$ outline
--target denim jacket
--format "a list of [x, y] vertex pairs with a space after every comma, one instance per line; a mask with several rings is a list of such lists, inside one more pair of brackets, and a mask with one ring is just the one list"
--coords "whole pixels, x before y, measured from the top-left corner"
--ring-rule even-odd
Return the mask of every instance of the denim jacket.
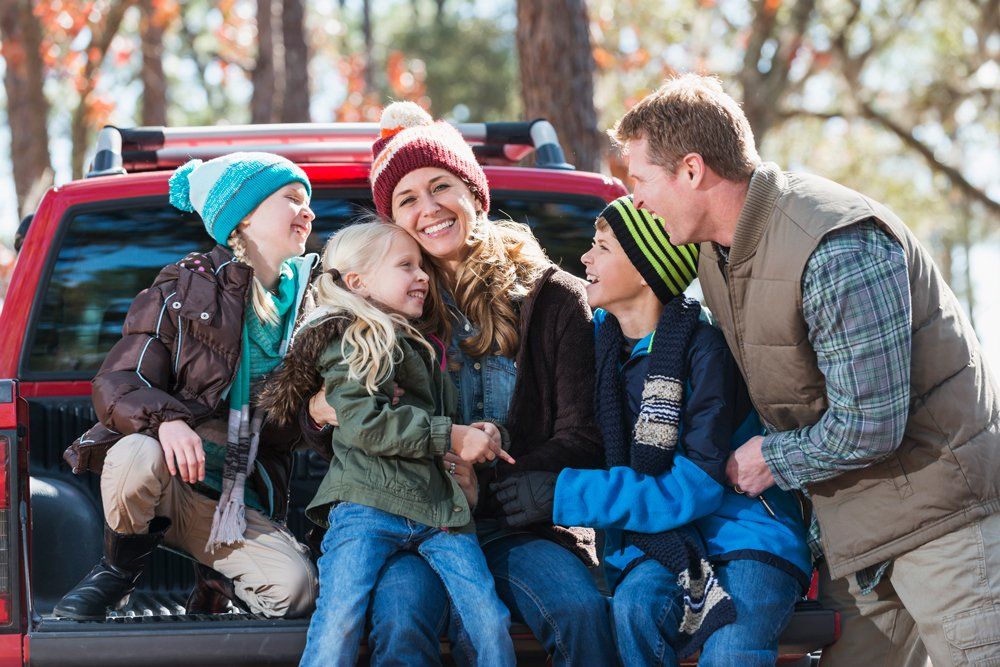
[[500, 424], [506, 424], [510, 402], [513, 395], [516, 376], [516, 365], [513, 359], [497, 355], [487, 355], [477, 358], [469, 357], [459, 344], [477, 333], [476, 327], [457, 309], [451, 296], [445, 292], [444, 300], [450, 309], [454, 328], [448, 351], [449, 367], [458, 366], [449, 373], [458, 390], [460, 423], [469, 424], [480, 421], [494, 421]]

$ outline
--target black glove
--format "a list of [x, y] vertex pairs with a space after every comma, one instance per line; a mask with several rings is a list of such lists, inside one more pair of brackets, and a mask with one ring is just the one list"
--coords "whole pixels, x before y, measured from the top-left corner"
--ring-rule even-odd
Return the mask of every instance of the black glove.
[[557, 474], [543, 471], [511, 473], [499, 481], [490, 484], [490, 490], [502, 507], [503, 515], [499, 518], [502, 524], [513, 527], [519, 527], [537, 523], [552, 523], [552, 517]]

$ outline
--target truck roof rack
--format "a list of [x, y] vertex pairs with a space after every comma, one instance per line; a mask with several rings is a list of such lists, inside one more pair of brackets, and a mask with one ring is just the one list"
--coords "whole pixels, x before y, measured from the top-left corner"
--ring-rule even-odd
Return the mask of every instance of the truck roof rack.
[[[282, 155], [295, 162], [367, 163], [371, 161], [371, 146], [380, 133], [377, 123], [280, 123], [274, 124], [190, 127], [153, 127], [119, 128], [108, 124], [98, 133], [96, 152], [86, 178], [129, 172], [173, 169], [192, 158], [209, 159], [237, 150], [267, 151]], [[458, 123], [456, 127], [472, 148], [480, 162], [514, 164], [534, 152], [537, 168], [572, 170], [573, 166], [567, 163], [555, 129], [546, 119], [523, 122]]]

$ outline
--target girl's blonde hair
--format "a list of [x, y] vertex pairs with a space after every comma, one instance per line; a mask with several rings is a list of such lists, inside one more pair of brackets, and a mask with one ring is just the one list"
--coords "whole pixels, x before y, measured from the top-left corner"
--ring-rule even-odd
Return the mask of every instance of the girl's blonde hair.
[[[462, 342], [461, 347], [471, 358], [491, 354], [514, 357], [519, 347], [519, 317], [516, 305], [527, 295], [544, 272], [552, 264], [528, 226], [507, 219], [492, 221], [483, 212], [475, 220], [467, 242], [470, 251], [455, 274], [451, 291], [458, 309], [478, 328], [478, 333]], [[451, 339], [451, 323], [443, 303], [437, 298], [425, 310], [428, 324], [433, 325], [446, 341]]]
[[[251, 287], [251, 304], [258, 319], [263, 323], [272, 326], [280, 324], [281, 318], [267, 290], [254, 274]], [[246, 240], [241, 231], [241, 226], [237, 225], [227, 240], [228, 247], [232, 250], [235, 258], [242, 263], [252, 266], [247, 254], [246, 245]]]
[[382, 222], [373, 221], [353, 224], [335, 233], [328, 241], [323, 252], [322, 265], [323, 273], [312, 283], [312, 296], [315, 303], [303, 318], [299, 330], [318, 324], [333, 318], [342, 318], [348, 321], [343, 334], [344, 363], [349, 367], [349, 378], [363, 383], [372, 395], [380, 385], [391, 378], [402, 354], [397, 341], [397, 334], [402, 333], [427, 349], [434, 360], [435, 351], [416, 327], [401, 314], [384, 312], [378, 305], [349, 290], [340, 279], [335, 280], [328, 270], [337, 269], [342, 276], [352, 271], [361, 274], [369, 281], [377, 280], [377, 270], [395, 238], [405, 238], [413, 242], [412, 238], [402, 229]]

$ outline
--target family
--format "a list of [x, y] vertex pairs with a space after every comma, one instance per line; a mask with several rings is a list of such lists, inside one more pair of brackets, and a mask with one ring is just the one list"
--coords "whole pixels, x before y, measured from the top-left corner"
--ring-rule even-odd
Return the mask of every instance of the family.
[[[275, 154], [243, 152], [183, 165], [170, 179], [170, 203], [198, 214], [217, 246], [169, 265], [133, 302], [119, 340], [93, 380], [93, 402], [101, 421], [70, 446], [74, 454], [103, 460], [104, 557], [55, 607], [55, 615], [78, 620], [101, 619], [128, 599], [152, 551], [161, 544], [187, 553], [198, 564], [188, 612], [211, 613], [232, 605], [268, 617], [311, 617], [301, 665], [353, 665], [366, 632], [372, 664], [440, 664], [439, 639], [447, 635], [458, 664], [514, 665], [510, 621], [527, 624], [557, 665], [673, 665], [695, 654], [702, 665], [773, 666], [781, 633], [817, 568], [821, 602], [840, 613], [842, 638], [822, 652], [822, 665], [1000, 665], [1000, 394], [968, 320], [928, 253], [890, 209], [834, 182], [761, 162], [746, 116], [715, 78], [690, 74], [671, 79], [627, 112], [610, 134], [627, 159], [634, 194], [611, 202], [597, 218], [584, 283], [553, 265], [526, 225], [490, 218], [490, 184], [458, 131], [409, 102], [391, 103], [383, 113], [369, 177], [376, 213], [333, 234], [320, 257], [304, 253], [314, 218], [309, 178], [298, 166]], [[310, 446], [329, 461], [329, 470], [305, 513], [324, 532], [317, 564], [284, 525], [294, 450]], [[698, 277], [707, 309], [684, 295]], [[603, 594], [591, 573], [600, 563], [612, 595]]]

